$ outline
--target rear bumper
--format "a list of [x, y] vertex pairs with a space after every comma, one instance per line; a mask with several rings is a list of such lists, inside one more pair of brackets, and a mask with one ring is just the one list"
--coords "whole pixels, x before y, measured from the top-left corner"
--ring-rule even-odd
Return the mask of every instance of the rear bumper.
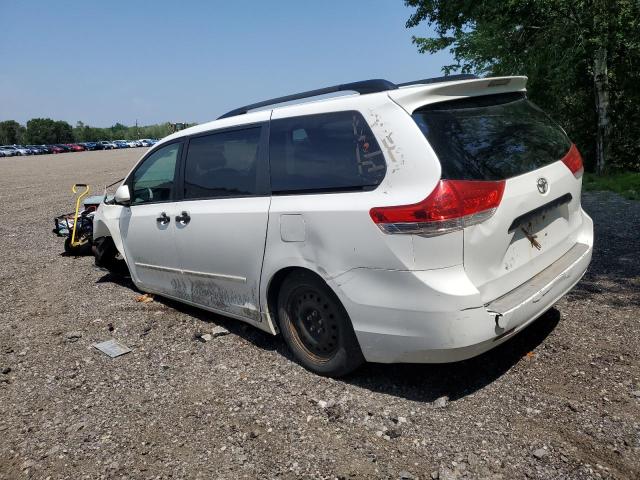
[[405, 362], [418, 363], [441, 363], [459, 361], [476, 356], [506, 341], [535, 320], [550, 308], [582, 278], [591, 260], [593, 240], [591, 219], [585, 214], [585, 224], [576, 244], [559, 259], [537, 275], [507, 294], [484, 305], [480, 294], [467, 277], [462, 266], [425, 271], [397, 271], [366, 269], [354, 269], [334, 279], [333, 286], [350, 316], [363, 353], [367, 361], [385, 363]]

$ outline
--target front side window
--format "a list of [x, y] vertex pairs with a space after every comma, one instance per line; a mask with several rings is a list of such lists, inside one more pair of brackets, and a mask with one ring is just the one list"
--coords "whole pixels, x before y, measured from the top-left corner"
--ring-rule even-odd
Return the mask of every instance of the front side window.
[[236, 196], [252, 196], [257, 195], [259, 190], [258, 179], [258, 154], [261, 132], [261, 126], [239, 130], [222, 132], [190, 139], [186, 160], [184, 179], [184, 199], [212, 198]]
[[132, 204], [137, 204], [167, 201], [171, 200], [174, 186], [174, 182], [177, 158], [180, 150], [180, 144], [176, 143], [160, 148], [147, 157], [134, 173], [132, 183], [132, 187], [133, 197]]
[[360, 113], [353, 111], [345, 111], [280, 119], [271, 121], [270, 147], [271, 186], [274, 194], [302, 192], [325, 192], [374, 189], [382, 180], [386, 172], [386, 165], [383, 154], [368, 125]]

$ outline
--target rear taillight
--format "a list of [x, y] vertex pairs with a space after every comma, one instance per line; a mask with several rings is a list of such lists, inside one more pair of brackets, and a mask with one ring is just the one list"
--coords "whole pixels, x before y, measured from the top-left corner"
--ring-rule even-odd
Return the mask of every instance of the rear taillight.
[[495, 212], [502, 198], [506, 181], [477, 181], [455, 180], [441, 180], [426, 199], [418, 203], [410, 205], [372, 208], [369, 215], [384, 233], [395, 233], [416, 234], [426, 236], [434, 236], [447, 233], [480, 223], [490, 218]]
[[562, 158], [562, 162], [566, 165], [576, 178], [580, 178], [583, 174], [584, 171], [582, 158], [580, 153], [575, 144], [572, 144], [570, 149], [568, 153]]

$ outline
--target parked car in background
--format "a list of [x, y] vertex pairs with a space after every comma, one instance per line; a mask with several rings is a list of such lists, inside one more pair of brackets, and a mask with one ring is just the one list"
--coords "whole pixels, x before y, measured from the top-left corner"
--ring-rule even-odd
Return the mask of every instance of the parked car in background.
[[149, 147], [153, 145], [154, 143], [149, 139], [141, 139], [140, 142], [142, 147]]
[[128, 147], [133, 148], [140, 146], [136, 140], [130, 140], [126, 142], [128, 146]]
[[80, 144], [82, 146], [87, 150], [89, 151], [96, 150], [96, 147], [97, 143], [95, 142], [84, 142]]
[[101, 141], [97, 143], [100, 144], [104, 150], [108, 150], [116, 148], [116, 146], [110, 141]]
[[13, 145], [11, 146], [15, 149], [18, 154], [18, 155], [22, 155], [24, 156], [33, 154], [33, 152], [29, 149], [23, 146], [19, 145]]
[[33, 154], [39, 155], [43, 154], [48, 153], [47, 149], [46, 149], [39, 145], [26, 145], [26, 148], [30, 150]]
[[63, 150], [62, 154], [63, 153], [65, 153], [73, 151], [71, 147], [65, 144], [56, 144], [56, 148], [57, 147]]
[[62, 146], [58, 145], [49, 145], [48, 148], [49, 148], [51, 153], [54, 154], [64, 153], [69, 150], [65, 150]]
[[84, 146], [78, 144], [70, 143], [71, 144], [66, 144], [71, 150], [77, 152], [86, 150]]
[[129, 148], [127, 141], [123, 140], [115, 140], [113, 143], [115, 144], [116, 148]]

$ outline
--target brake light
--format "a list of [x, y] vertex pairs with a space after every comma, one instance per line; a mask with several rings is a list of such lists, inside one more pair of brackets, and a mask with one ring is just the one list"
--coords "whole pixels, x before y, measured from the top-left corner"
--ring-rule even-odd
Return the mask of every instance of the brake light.
[[582, 158], [580, 153], [575, 144], [572, 144], [570, 149], [568, 153], [562, 158], [562, 162], [566, 165], [576, 178], [580, 178], [583, 174], [584, 170]]
[[372, 208], [370, 212], [371, 218], [384, 233], [394, 233], [417, 234], [425, 236], [434, 236], [447, 233], [480, 223], [490, 218], [495, 212], [501, 201], [506, 181], [477, 181], [455, 180], [441, 180], [426, 199], [418, 203], [410, 205]]

